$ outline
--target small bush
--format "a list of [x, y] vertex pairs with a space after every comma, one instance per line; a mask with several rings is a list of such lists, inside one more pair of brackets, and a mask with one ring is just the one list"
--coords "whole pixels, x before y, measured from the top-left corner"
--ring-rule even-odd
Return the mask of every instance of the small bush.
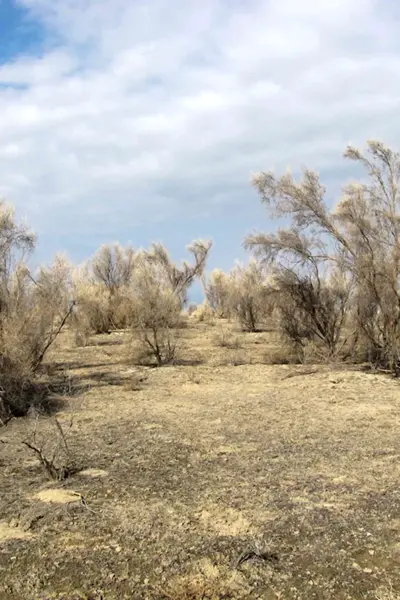
[[232, 285], [231, 276], [216, 268], [210, 275], [210, 276], [204, 285], [207, 302], [214, 314], [218, 318], [227, 318], [230, 316], [232, 307], [231, 304], [231, 297]]
[[188, 317], [191, 317], [196, 311], [198, 307], [198, 305], [193, 303], [189, 304], [189, 305], [187, 309], [187, 313]]
[[255, 332], [259, 331], [263, 323], [273, 310], [272, 295], [266, 278], [266, 274], [262, 264], [252, 259], [247, 267], [238, 264], [232, 271], [230, 277], [231, 284], [230, 293], [230, 301], [231, 309], [238, 319], [243, 331], [251, 332]]
[[24, 260], [34, 248], [35, 238], [24, 226], [16, 224], [13, 211], [10, 207], [0, 203], [0, 387], [0, 422], [6, 422], [12, 416], [20, 416], [26, 414], [32, 404], [40, 403], [44, 397], [44, 387], [37, 384], [36, 374], [47, 352], [67, 321], [72, 311], [73, 305], [67, 296], [67, 281], [68, 265], [63, 257], [57, 257], [49, 268], [40, 268], [35, 278], [30, 272]]
[[137, 357], [142, 362], [155, 361], [156, 365], [160, 366], [173, 363], [177, 359], [178, 345], [181, 329], [187, 327], [187, 322], [182, 313], [189, 287], [195, 278], [202, 275], [206, 260], [211, 244], [198, 241], [189, 246], [189, 250], [194, 256], [195, 262], [192, 266], [184, 262], [181, 269], [173, 264], [165, 248], [160, 244], [154, 244], [149, 252], [142, 252], [138, 254], [132, 289], [132, 321]]
[[239, 336], [234, 335], [229, 329], [225, 328], [221, 328], [220, 330], [215, 333], [213, 337], [213, 341], [214, 345], [225, 348], [234, 349], [239, 349], [241, 346], [241, 342]]
[[147, 378], [142, 374], [136, 373], [132, 373], [129, 377], [125, 382], [124, 384], [124, 388], [128, 391], [139, 391], [143, 389], [143, 386], [146, 381]]
[[84, 328], [80, 329], [75, 329], [74, 334], [74, 340], [76, 347], [86, 347], [88, 344], [90, 337], [90, 329], [88, 328]]
[[215, 323], [215, 315], [212, 309], [206, 301], [201, 304], [197, 306], [195, 311], [192, 311], [191, 318], [200, 323], [203, 322], [212, 325]]
[[46, 419], [45, 422], [36, 417], [33, 427], [26, 439], [22, 442], [39, 460], [46, 475], [51, 479], [61, 481], [65, 479], [77, 471], [77, 464], [71, 454], [68, 444], [68, 436], [73, 424], [72, 418], [67, 425], [63, 427], [59, 420], [55, 418]]
[[72, 278], [72, 292], [76, 302], [76, 309], [74, 313], [73, 325], [75, 330], [98, 334], [107, 333], [111, 330], [125, 328], [131, 324], [132, 318], [131, 284], [134, 272], [136, 256], [134, 250], [130, 247], [125, 248], [117, 244], [102, 246], [90, 261], [73, 271]]
[[149, 359], [154, 360], [158, 366], [172, 363], [177, 355], [177, 351], [179, 332], [179, 327], [181, 323], [181, 299], [160, 276], [155, 264], [151, 262], [143, 261], [139, 267], [135, 276], [133, 331], [139, 361], [147, 363]]
[[287, 347], [283, 346], [284, 347], [272, 349], [267, 351], [264, 356], [264, 363], [268, 365], [277, 365], [298, 364], [302, 362], [298, 354], [295, 349], [291, 347]]

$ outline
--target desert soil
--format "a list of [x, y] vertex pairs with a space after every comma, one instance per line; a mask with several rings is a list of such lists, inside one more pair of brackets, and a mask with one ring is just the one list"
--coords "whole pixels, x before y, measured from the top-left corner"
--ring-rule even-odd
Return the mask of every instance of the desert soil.
[[[400, 384], [388, 376], [348, 366], [272, 364], [277, 342], [272, 333], [238, 334], [230, 349], [217, 346], [218, 329], [205, 324], [192, 324], [181, 333], [180, 363], [162, 368], [135, 367], [131, 362], [129, 334], [122, 332], [93, 337], [85, 348], [75, 348], [66, 332], [48, 359], [49, 370], [64, 382], [59, 398], [57, 418], [66, 428], [73, 417], [68, 443], [79, 469], [63, 482], [50, 481], [33, 453], [20, 442], [30, 436], [37, 417], [15, 419], [0, 431], [0, 600], [142, 599], [166, 600], [275, 599], [393, 600], [400, 598]], [[57, 435], [47, 418], [38, 419], [41, 436]]]

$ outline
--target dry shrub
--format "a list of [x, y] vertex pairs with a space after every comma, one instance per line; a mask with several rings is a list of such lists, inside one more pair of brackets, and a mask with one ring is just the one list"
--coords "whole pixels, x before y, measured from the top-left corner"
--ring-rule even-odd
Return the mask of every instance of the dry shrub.
[[161, 243], [154, 243], [149, 250], [142, 253], [142, 257], [155, 268], [168, 286], [181, 300], [182, 306], [186, 304], [187, 300], [187, 292], [196, 279], [202, 278], [208, 256], [212, 245], [212, 241], [196, 240], [187, 246], [187, 250], [192, 256], [194, 260], [193, 264], [183, 261], [180, 267], [173, 262], [166, 249]]
[[36, 374], [48, 350], [62, 329], [71, 313], [73, 306], [67, 292], [68, 285], [67, 278], [69, 267], [66, 260], [58, 255], [50, 267], [40, 269], [34, 278], [25, 263], [25, 259], [34, 249], [35, 239], [25, 226], [17, 224], [11, 207], [0, 203], [0, 393], [0, 419], [4, 422], [12, 416], [19, 416], [25, 414], [33, 403], [40, 403], [43, 399], [43, 388], [36, 383]]
[[110, 245], [102, 245], [91, 261], [93, 280], [97, 283], [102, 284], [112, 297], [118, 291], [127, 286], [131, 282], [134, 268], [135, 255], [134, 250], [130, 247], [125, 248], [117, 243]]
[[73, 457], [68, 444], [68, 439], [73, 423], [72, 417], [68, 424], [62, 425], [57, 418], [53, 417], [49, 419], [42, 420], [37, 416], [31, 429], [26, 438], [22, 443], [37, 457], [46, 475], [51, 479], [61, 481], [70, 476], [78, 470], [77, 463]]
[[204, 282], [204, 286], [207, 303], [217, 318], [228, 318], [231, 313], [231, 292], [232, 288], [230, 276], [219, 269], [215, 269], [210, 275], [208, 279]]
[[231, 271], [230, 278], [230, 304], [232, 312], [236, 315], [243, 330], [249, 332], [255, 332], [259, 331], [266, 318], [271, 314], [273, 308], [270, 291], [265, 270], [262, 264], [252, 258], [247, 267], [239, 264]]
[[232, 332], [229, 328], [225, 327], [219, 327], [218, 331], [216, 331], [213, 337], [213, 341], [214, 345], [225, 348], [234, 349], [239, 349], [241, 346], [241, 341], [239, 337]]
[[188, 317], [191, 317], [196, 311], [198, 307], [198, 305], [194, 303], [191, 303], [187, 308], [186, 312]]
[[[72, 292], [76, 302], [76, 309], [74, 313], [74, 325], [78, 345], [84, 345], [91, 333], [99, 334], [108, 333], [113, 329], [124, 329], [133, 326], [137, 332], [143, 328], [139, 321], [150, 322], [149, 316], [143, 314], [144, 304], [141, 299], [144, 291], [136, 288], [142, 286], [144, 264], [154, 280], [158, 279], [163, 288], [168, 289], [179, 301], [182, 308], [186, 301], [188, 289], [194, 280], [202, 275], [212, 243], [199, 240], [192, 243], [188, 248], [194, 259], [193, 265], [185, 262], [179, 267], [173, 263], [166, 250], [161, 244], [153, 244], [149, 251], [143, 250], [135, 253], [131, 247], [124, 248], [117, 244], [102, 246], [92, 259], [82, 267], [75, 270], [73, 277]], [[159, 345], [169, 348], [168, 352], [172, 357], [174, 345], [169, 326], [168, 331], [157, 322], [157, 339], [149, 343], [151, 336], [144, 345], [155, 350]], [[176, 322], [176, 327], [185, 327], [184, 318]], [[152, 292], [151, 288], [147, 285], [147, 293]], [[137, 300], [139, 306], [134, 306]], [[162, 307], [158, 306], [156, 312]], [[157, 360], [163, 360], [160, 356]]]
[[74, 270], [72, 277], [72, 293], [76, 302], [73, 323], [78, 344], [83, 346], [91, 333], [98, 334], [107, 333], [114, 329], [120, 329], [128, 327], [132, 321], [132, 312], [131, 287], [135, 264], [135, 253], [131, 247], [124, 248], [118, 244], [102, 246], [92, 259], [82, 266]]
[[93, 282], [87, 278], [83, 277], [74, 279], [74, 296], [76, 300], [76, 309], [74, 312], [73, 324], [75, 332], [82, 337], [82, 340], [88, 339], [91, 334], [97, 334], [108, 333], [113, 329], [123, 329], [129, 326], [132, 321], [132, 300], [130, 296], [131, 291], [127, 289], [119, 290], [111, 299], [108, 291], [102, 286]]
[[246, 245], [275, 270], [281, 278], [281, 292], [289, 296], [292, 303], [289, 316], [281, 311], [283, 321], [291, 320], [289, 336], [300, 346], [303, 338], [321, 342], [326, 347], [329, 356], [337, 354], [340, 347], [346, 347], [356, 355], [363, 348], [372, 364], [391, 370], [394, 375], [400, 374], [400, 196], [398, 192], [400, 181], [400, 155], [378, 141], [368, 141], [366, 153], [350, 145], [345, 152], [345, 157], [358, 163], [366, 169], [369, 178], [366, 182], [347, 185], [343, 191], [343, 197], [334, 210], [329, 210], [324, 200], [325, 190], [315, 172], [305, 168], [301, 180], [296, 181], [290, 172], [278, 178], [271, 172], [261, 173], [255, 176], [253, 181], [264, 203], [271, 208], [271, 215], [290, 219], [290, 227], [275, 234], [256, 234], [247, 238]]
[[194, 320], [200, 323], [204, 322], [210, 325], [214, 324], [215, 316], [214, 312], [208, 303], [206, 301], [201, 304], [197, 306], [195, 311], [192, 312], [191, 317]]
[[109, 318], [109, 298], [107, 290], [99, 285], [94, 283], [92, 279], [87, 265], [75, 269], [72, 275], [72, 283], [73, 295], [76, 302], [72, 323], [76, 336], [80, 336], [84, 346], [91, 333], [99, 334], [108, 332], [110, 327]]
[[295, 347], [297, 354], [305, 359], [306, 355], [329, 359], [334, 358], [343, 347], [344, 342], [342, 334], [350, 308], [350, 297], [351, 285], [338, 275], [333, 275], [329, 281], [325, 281], [320, 277], [314, 277], [310, 274], [301, 276], [297, 275], [294, 271], [277, 269], [275, 278], [276, 294], [276, 303], [279, 313], [278, 325], [284, 339]]
[[151, 250], [138, 253], [132, 286], [133, 330], [136, 343], [136, 351], [141, 362], [151, 359], [159, 366], [172, 363], [177, 357], [178, 345], [180, 330], [188, 325], [182, 313], [189, 287], [197, 277], [202, 275], [211, 243], [196, 241], [188, 247], [195, 260], [194, 264], [190, 265], [184, 262], [181, 268], [173, 264], [165, 248], [160, 244], [153, 244]]
[[155, 359], [157, 366], [168, 364], [172, 363], [176, 357], [182, 308], [181, 299], [161, 277], [156, 265], [143, 259], [135, 274], [135, 279], [133, 304], [134, 308], [133, 323], [133, 330], [139, 362], [146, 362], [150, 359]]
[[265, 353], [263, 358], [263, 362], [268, 365], [274, 365], [297, 364], [302, 362], [303, 357], [299, 357], [299, 355], [294, 347], [290, 345], [283, 345], [277, 348], [271, 348]]

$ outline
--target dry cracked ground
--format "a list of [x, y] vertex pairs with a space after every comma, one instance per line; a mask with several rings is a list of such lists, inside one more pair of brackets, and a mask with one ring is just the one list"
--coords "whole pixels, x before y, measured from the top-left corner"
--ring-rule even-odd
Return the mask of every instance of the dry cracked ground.
[[232, 348], [217, 347], [216, 327], [198, 323], [181, 332], [181, 363], [158, 369], [132, 366], [128, 332], [94, 337], [86, 347], [75, 348], [66, 333], [48, 359], [53, 375], [63, 375], [57, 418], [65, 428], [74, 417], [67, 441], [80, 469], [63, 482], [49, 481], [35, 455], [21, 443], [37, 426], [45, 436], [57, 435], [47, 419], [15, 419], [0, 431], [0, 600], [145, 599], [163, 600], [278, 599], [400, 599], [400, 507], [399, 466], [400, 384], [389, 377], [349, 367], [268, 364], [276, 349], [273, 334], [238, 334]]

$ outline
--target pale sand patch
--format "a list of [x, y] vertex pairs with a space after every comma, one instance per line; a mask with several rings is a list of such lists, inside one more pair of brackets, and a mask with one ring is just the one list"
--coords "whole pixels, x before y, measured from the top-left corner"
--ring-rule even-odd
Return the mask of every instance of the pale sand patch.
[[225, 536], [234, 536], [241, 535], [250, 531], [251, 529], [251, 524], [240, 511], [232, 508], [221, 508], [217, 506], [212, 506], [202, 510], [199, 516], [201, 522], [208, 528], [214, 529], [219, 535]]
[[198, 566], [198, 570], [210, 579], [215, 579], [219, 577], [220, 575], [220, 571], [218, 567], [214, 564], [213, 564], [211, 560], [207, 558], [206, 558], [199, 560]]
[[30, 467], [34, 467], [40, 465], [40, 463], [38, 459], [36, 458], [28, 458], [23, 461], [23, 463], [24, 467], [28, 468]]
[[218, 454], [233, 454], [238, 453], [241, 451], [240, 447], [235, 446], [231, 445], [223, 445], [217, 448], [216, 447], [215, 453]]
[[92, 478], [101, 477], [105, 477], [109, 475], [108, 471], [100, 469], [93, 468], [89, 468], [79, 472], [79, 475]]
[[17, 527], [11, 527], [8, 523], [4, 522], [0, 522], [0, 544], [12, 540], [16, 540], [31, 539], [33, 536], [31, 532], [25, 531], [21, 528]]
[[52, 489], [48, 489], [42, 490], [36, 494], [33, 498], [37, 499], [43, 502], [47, 502], [63, 504], [80, 501], [81, 497], [79, 493], [69, 490], [61, 489]]
[[141, 429], [146, 430], [150, 430], [161, 429], [164, 427], [160, 424], [156, 423], [146, 423], [141, 426]]
[[191, 572], [184, 575], [179, 575], [171, 580], [168, 589], [171, 594], [170, 598], [226, 598], [237, 597], [238, 589], [246, 594], [247, 589], [245, 580], [243, 574], [235, 570], [233, 573], [224, 566], [218, 566], [214, 564], [207, 558], [201, 560], [193, 565]]
[[84, 535], [80, 533], [76, 533], [66, 532], [59, 537], [59, 541], [64, 548], [71, 551], [85, 548], [86, 542]]

